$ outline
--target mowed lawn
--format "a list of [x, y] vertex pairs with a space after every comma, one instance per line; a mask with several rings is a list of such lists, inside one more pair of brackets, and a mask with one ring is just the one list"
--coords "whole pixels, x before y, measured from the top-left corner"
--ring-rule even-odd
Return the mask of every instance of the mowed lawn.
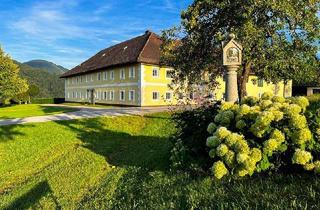
[[132, 116], [112, 118], [102, 118], [32, 124], [13, 126], [0, 127], [0, 209], [148, 209], [251, 209], [318, 208], [320, 203], [320, 177], [311, 174], [297, 175], [284, 175], [260, 176], [239, 180], [233, 180], [215, 181], [210, 177], [180, 172], [171, 171], [169, 167], [170, 150], [172, 146], [168, 138], [174, 131], [174, 127], [169, 114], [164, 113], [145, 116]]
[[54, 107], [41, 105], [35, 104], [29, 104], [27, 105], [15, 105], [4, 107], [0, 107], [0, 119], [5, 119], [20, 118], [33, 116], [37, 116], [50, 115], [64, 113], [69, 112], [77, 110], [72, 108], [58, 107]]

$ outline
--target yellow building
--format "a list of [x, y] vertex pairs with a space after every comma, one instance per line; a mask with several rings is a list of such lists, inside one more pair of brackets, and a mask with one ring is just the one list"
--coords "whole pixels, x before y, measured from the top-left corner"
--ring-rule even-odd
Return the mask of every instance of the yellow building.
[[[85, 102], [117, 105], [138, 106], [161, 106], [165, 105], [176, 104], [178, 99], [168, 85], [172, 82], [171, 76], [173, 69], [160, 66], [160, 47], [162, 43], [161, 38], [154, 33], [147, 31], [144, 35], [134, 38], [103, 50], [98, 53], [89, 59], [61, 76], [65, 81], [65, 100], [71, 102]], [[251, 77], [249, 81], [248, 86], [248, 94], [258, 96], [262, 92], [268, 90], [280, 95], [284, 95], [285, 89], [283, 84], [274, 85], [265, 83], [261, 86], [257, 81], [256, 85]], [[216, 99], [223, 99], [224, 91], [224, 83], [221, 78], [221, 84], [217, 89], [212, 91]], [[182, 99], [181, 94], [178, 98]]]

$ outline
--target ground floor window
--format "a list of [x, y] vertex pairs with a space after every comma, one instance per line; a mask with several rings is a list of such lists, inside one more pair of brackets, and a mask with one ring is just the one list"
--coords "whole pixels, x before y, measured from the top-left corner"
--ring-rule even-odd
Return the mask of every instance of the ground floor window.
[[128, 97], [129, 101], [134, 101], [135, 99], [135, 91], [134, 90], [130, 90], [129, 93]]
[[155, 92], [152, 93], [152, 96], [153, 100], [159, 100], [160, 96], [160, 93], [155, 91]]
[[170, 92], [166, 92], [166, 100], [171, 100], [172, 98], [172, 93]]
[[107, 92], [104, 92], [104, 100], [107, 100], [108, 99]]
[[114, 100], [114, 91], [110, 91], [109, 99], [112, 101]]
[[125, 100], [125, 91], [123, 90], [121, 90], [119, 96], [120, 100], [123, 101]]

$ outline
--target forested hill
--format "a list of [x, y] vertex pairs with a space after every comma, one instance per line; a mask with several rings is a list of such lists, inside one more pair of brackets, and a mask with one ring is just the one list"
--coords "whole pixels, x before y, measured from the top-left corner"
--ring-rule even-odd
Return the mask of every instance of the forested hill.
[[69, 70], [61, 66], [51, 62], [44, 60], [32, 60], [24, 63], [22, 63], [35, 68], [36, 68], [48, 71], [50, 73], [61, 74]]
[[52, 69], [42, 68], [35, 68], [28, 65], [24, 63], [22, 63], [15, 61], [15, 63], [19, 65], [20, 69], [20, 75], [27, 80], [29, 84], [32, 84], [38, 86], [40, 90], [40, 92], [38, 96], [35, 97], [39, 98], [43, 98], [58, 97], [56, 98], [64, 97], [64, 80], [58, 77], [62, 74], [55, 71], [52, 71]]

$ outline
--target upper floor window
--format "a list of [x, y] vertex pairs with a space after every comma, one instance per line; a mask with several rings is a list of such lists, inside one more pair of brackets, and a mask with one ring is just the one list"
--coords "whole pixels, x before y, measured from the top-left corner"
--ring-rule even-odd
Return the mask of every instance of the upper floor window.
[[134, 90], [130, 90], [129, 93], [128, 97], [129, 101], [134, 101], [135, 99], [135, 91]]
[[125, 69], [121, 69], [120, 72], [120, 79], [125, 79]]
[[107, 100], [108, 99], [107, 92], [104, 92], [104, 100]]
[[156, 92], [152, 92], [152, 99], [155, 100], [159, 100], [160, 96], [160, 93], [155, 91]]
[[80, 83], [79, 82], [79, 77], [76, 77], [76, 84]]
[[174, 71], [172, 70], [166, 70], [166, 78], [169, 79], [173, 78], [173, 75]]
[[103, 80], [107, 80], [107, 71], [104, 72]]
[[153, 77], [159, 77], [159, 69], [158, 68], [154, 68], [152, 72]]
[[263, 80], [262, 79], [258, 79], [258, 87], [263, 87]]
[[100, 81], [101, 79], [101, 72], [97, 73], [97, 80]]
[[119, 94], [119, 97], [120, 101], [124, 101], [125, 99], [125, 91], [123, 90], [121, 90]]
[[114, 71], [111, 71], [110, 74], [110, 79], [113, 80], [114, 80]]
[[93, 74], [91, 74], [91, 81], [93, 81]]
[[88, 80], [88, 75], [86, 75], [86, 80], [85, 78], [87, 84]]
[[130, 67], [129, 70], [129, 78], [135, 78], [135, 67]]

